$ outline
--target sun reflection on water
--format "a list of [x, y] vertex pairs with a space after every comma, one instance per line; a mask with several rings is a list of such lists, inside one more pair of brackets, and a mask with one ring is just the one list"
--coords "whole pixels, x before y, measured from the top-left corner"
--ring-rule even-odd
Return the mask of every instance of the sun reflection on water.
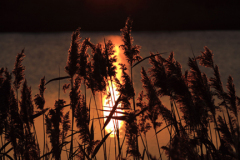
[[[115, 85], [109, 79], [108, 83], [110, 87], [107, 88], [107, 92], [109, 93], [109, 92], [111, 93], [111, 97], [107, 98], [107, 95], [104, 95], [103, 100], [103, 113], [104, 117], [105, 117], [109, 115], [111, 110], [119, 96], [119, 92], [115, 90], [117, 89]], [[122, 57], [122, 50], [118, 47], [121, 45], [122, 41], [120, 36], [108, 36], [107, 39], [110, 39], [115, 45], [114, 49], [115, 51], [114, 55], [117, 57], [117, 62], [115, 63], [117, 68], [116, 69], [116, 76], [120, 81], [121, 77], [121, 73], [122, 73], [119, 65], [117, 64], [122, 63], [124, 63], [124, 59]], [[112, 131], [110, 137], [115, 137], [113, 136], [117, 133], [115, 131], [116, 127], [118, 127], [121, 133], [121, 128], [123, 125], [123, 121], [119, 120], [114, 120], [112, 119], [109, 123], [105, 128], [105, 129], [108, 133]], [[112, 116], [122, 116], [122, 114], [118, 113], [116, 113]], [[124, 111], [118, 109], [115, 111]], [[117, 106], [120, 107], [121, 103]], [[106, 121], [106, 118], [103, 120]]]

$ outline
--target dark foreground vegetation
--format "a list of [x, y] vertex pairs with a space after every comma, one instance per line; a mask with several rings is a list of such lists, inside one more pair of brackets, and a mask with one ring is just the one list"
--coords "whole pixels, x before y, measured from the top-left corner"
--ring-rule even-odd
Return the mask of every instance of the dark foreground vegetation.
[[[88, 38], [80, 41], [80, 32], [78, 28], [72, 35], [72, 40], [65, 69], [68, 76], [56, 78], [46, 82], [44, 77], [40, 80], [39, 93], [33, 97], [24, 75], [25, 67], [21, 65], [24, 55], [24, 50], [17, 55], [14, 68], [11, 73], [5, 68], [0, 69], [0, 132], [1, 136], [0, 147], [0, 160], [11, 159], [17, 160], [54, 159], [59, 160], [64, 153], [68, 159], [97, 159], [96, 155], [102, 153], [100, 159], [109, 159], [109, 144], [107, 143], [110, 133], [106, 133], [104, 129], [111, 119], [116, 120], [121, 120], [125, 122], [124, 137], [119, 139], [119, 125], [115, 124], [115, 159], [164, 159], [178, 160], [188, 159], [201, 160], [240, 159], [239, 150], [239, 124], [238, 115], [240, 99], [236, 94], [233, 78], [229, 76], [226, 86], [227, 90], [225, 91], [222, 83], [218, 66], [214, 64], [212, 51], [205, 47], [205, 51], [199, 55], [188, 60], [189, 71], [182, 71], [180, 63], [174, 59], [174, 53], [170, 53], [169, 58], [164, 58], [158, 53], [151, 53], [149, 57], [140, 58], [140, 46], [134, 45], [131, 35], [132, 20], [127, 19], [125, 26], [121, 31], [123, 43], [120, 47], [123, 49], [128, 64], [121, 64], [122, 75], [121, 79], [116, 79], [116, 56], [114, 56], [114, 45], [110, 40], [102, 44], [93, 44]], [[64, 99], [57, 99], [53, 108], [45, 108], [44, 92], [48, 83], [68, 78], [70, 83], [63, 86], [64, 91], [69, 90], [70, 105]], [[136, 95], [132, 79], [132, 68], [140, 64], [144, 60], [149, 60], [151, 66], [147, 72], [143, 66], [141, 70], [143, 91]], [[105, 122], [100, 116], [102, 111], [102, 105], [96, 103], [96, 93], [105, 93], [109, 95], [111, 107], [111, 111]], [[154, 132], [158, 146], [157, 152], [153, 153], [149, 148], [147, 132], [151, 130]], [[90, 103], [86, 99], [87, 90], [91, 91], [98, 117], [94, 120], [90, 113]], [[34, 120], [41, 117], [43, 121], [43, 142], [39, 142], [39, 137], [36, 132]], [[163, 130], [167, 130], [170, 138], [169, 143], [163, 146], [159, 145], [160, 137]], [[114, 82], [120, 97], [115, 99], [107, 92], [106, 88], [111, 87]], [[204, 66], [212, 70], [213, 75], [209, 78], [200, 70], [199, 65]], [[169, 97], [169, 107], [165, 106], [160, 100], [164, 97]], [[101, 140], [93, 138], [96, 133], [101, 134]], [[123, 116], [116, 116], [116, 112], [120, 112]], [[39, 143], [43, 143], [43, 148], [39, 148]], [[86, 50], [91, 49], [91, 56]], [[77, 143], [72, 142], [77, 138]], [[122, 146], [127, 147], [125, 151]]]

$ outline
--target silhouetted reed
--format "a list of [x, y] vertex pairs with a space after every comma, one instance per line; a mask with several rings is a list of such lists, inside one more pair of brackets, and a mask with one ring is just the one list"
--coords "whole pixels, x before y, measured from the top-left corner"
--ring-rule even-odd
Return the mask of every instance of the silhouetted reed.
[[[44, 96], [44, 92], [46, 88], [45, 87], [45, 77], [44, 77], [40, 80], [39, 89], [39, 94], [35, 95], [34, 101], [36, 106], [37, 106], [37, 109], [39, 109], [43, 112], [47, 111], [45, 109], [44, 111], [45, 100]], [[44, 112], [42, 116], [43, 118], [43, 144], [44, 142], [43, 147], [43, 156], [45, 153], [45, 148], [46, 144], [45, 143], [45, 131], [44, 118], [45, 116]], [[43, 160], [45, 158], [44, 156]]]
[[[55, 159], [59, 160], [61, 157], [62, 148], [66, 142], [67, 133], [70, 128], [69, 112], [67, 112], [64, 116], [63, 112], [63, 108], [65, 103], [67, 103], [64, 100], [60, 99], [59, 100], [55, 102], [55, 109], [50, 109], [48, 115], [45, 116], [47, 129], [46, 128], [46, 132], [48, 135], [49, 136], [52, 147], [52, 155]], [[62, 125], [62, 129], [61, 130], [60, 125]]]
[[[133, 44], [133, 39], [131, 35], [132, 21], [128, 18], [125, 25], [121, 32], [123, 42], [120, 46], [123, 50], [129, 64], [116, 64], [117, 59], [112, 41], [94, 44], [87, 38], [80, 42], [80, 28], [73, 32], [71, 43], [68, 53], [68, 58], [65, 70], [68, 76], [54, 78], [46, 82], [44, 77], [40, 80], [39, 93], [35, 95], [33, 105], [31, 89], [27, 84], [24, 74], [25, 69], [22, 63], [24, 55], [24, 50], [17, 55], [15, 65], [12, 73], [2, 67], [0, 71], [0, 132], [1, 136], [0, 159], [29, 160], [54, 158], [58, 160], [62, 158], [62, 152], [66, 151], [67, 159], [95, 159], [100, 158], [109, 159], [111, 150], [107, 151], [107, 147], [112, 148], [108, 141], [109, 134], [114, 133], [114, 139], [115, 159], [162, 159], [167, 158], [173, 160], [194, 159], [198, 160], [240, 159], [240, 145], [239, 122], [238, 118], [240, 102], [231, 76], [228, 77], [225, 92], [221, 79], [219, 68], [213, 61], [213, 52], [205, 46], [201, 55], [188, 59], [189, 70], [182, 71], [182, 66], [175, 58], [172, 51], [166, 59], [159, 53], [152, 53], [143, 59], [139, 56], [141, 47]], [[56, 100], [53, 108], [45, 108], [44, 92], [50, 82], [57, 81], [67, 79], [71, 82], [63, 85], [64, 93], [69, 89], [69, 96], [70, 104], [66, 104], [66, 100], [60, 99]], [[151, 66], [147, 71], [142, 67], [141, 72], [142, 90], [139, 95], [135, 104], [135, 91], [132, 74], [133, 67], [140, 64], [144, 59], [148, 59]], [[40, 150], [34, 120], [43, 114], [43, 151]], [[96, 96], [103, 94], [107, 95], [110, 110], [108, 117], [100, 116], [99, 112], [105, 111], [102, 104], [98, 103]], [[148, 133], [154, 131], [158, 148], [158, 155], [150, 149]], [[160, 146], [163, 130], [168, 130], [170, 141]], [[116, 120], [123, 120], [125, 124], [123, 139], [119, 135], [120, 129]], [[111, 120], [114, 120], [114, 126], [110, 133], [105, 133], [105, 129]], [[200, 65], [212, 70], [213, 75], [207, 75], [201, 71]], [[91, 105], [92, 95], [98, 117], [93, 116], [91, 110]], [[116, 65], [121, 65], [121, 79], [116, 77], [117, 69]], [[162, 103], [161, 99], [167, 97], [170, 104]], [[110, 92], [114, 84], [118, 93]], [[95, 135], [100, 132], [102, 137], [97, 140]], [[101, 146], [103, 150], [103, 158], [99, 153]], [[84, 93], [80, 90], [84, 84]], [[91, 95], [87, 95], [87, 90], [91, 91]], [[21, 97], [17, 96], [20, 89]], [[98, 125], [94, 122], [98, 118]], [[70, 109], [73, 117], [70, 117]], [[45, 134], [49, 135], [45, 140]], [[50, 140], [51, 146], [47, 145]], [[125, 144], [126, 150], [122, 149]], [[15, 79], [11, 80], [13, 75]]]
[[88, 55], [87, 50], [89, 46], [89, 38], [86, 38], [86, 40], [85, 38], [81, 44], [81, 46], [79, 56], [79, 61], [78, 66], [79, 64], [79, 70], [78, 68], [77, 74], [84, 80], [85, 90], [85, 99], [86, 97], [86, 84], [85, 82], [87, 78], [87, 69], [89, 69], [88, 65], [89, 65], [88, 59], [89, 57], [89, 53]]
[[4, 131], [4, 129], [7, 124], [7, 119], [9, 110], [10, 100], [9, 100], [11, 92], [11, 76], [7, 70], [2, 68], [1, 67], [0, 74], [0, 99], [1, 105], [0, 110], [0, 122], [1, 120], [0, 129], [0, 134], [2, 135]]
[[144, 100], [145, 94], [144, 96], [143, 92], [142, 90], [138, 97], [136, 105], [138, 105], [136, 106], [140, 108], [140, 109], [141, 114], [139, 114], [138, 125], [138, 129], [141, 135], [142, 132], [144, 135], [146, 146], [147, 151], [146, 149], [147, 153], [148, 151], [147, 139], [146, 135], [147, 133], [151, 128], [151, 126], [149, 122], [147, 121], [148, 117], [147, 113], [145, 112], [141, 112], [142, 111], [146, 109], [147, 107], [146, 101], [145, 103]]
[[15, 77], [15, 79], [13, 83], [14, 83], [15, 90], [19, 89], [20, 85], [20, 84], [24, 79], [24, 73], [23, 73], [25, 69], [24, 65], [23, 67], [22, 65], [23, 57], [25, 57], [24, 50], [24, 48], [21, 52], [20, 54], [19, 52], [16, 58], [16, 60], [13, 71], [12, 72]]
[[127, 68], [126, 68], [125, 64], [118, 64], [122, 67], [120, 68], [122, 72], [121, 78], [120, 80], [116, 78], [115, 77], [115, 81], [117, 89], [117, 90], [121, 95], [121, 107], [119, 108], [130, 109], [131, 107], [130, 101], [135, 95], [135, 91], [133, 85], [133, 84], [130, 77], [126, 72]]
[[129, 115], [126, 120], [126, 129], [125, 133], [127, 141], [126, 142], [128, 146], [126, 147], [128, 147], [126, 152], [135, 158], [139, 158], [141, 155], [139, 151], [137, 142], [138, 136], [138, 129], [137, 122], [134, 112], [130, 113], [129, 114]]
[[109, 42], [108, 40], [106, 44], [105, 42], [104, 55], [106, 61], [107, 75], [108, 77], [109, 75], [110, 79], [111, 79], [116, 76], [116, 65], [114, 64], [117, 60], [117, 58], [118, 57], [114, 56], [115, 49], [114, 51], [114, 45], [110, 39]]
[[68, 59], [67, 64], [65, 68], [66, 72], [68, 73], [70, 77], [73, 77], [75, 73], [76, 73], [78, 69], [78, 65], [76, 64], [78, 64], [79, 48], [80, 32], [80, 28], [78, 29], [74, 32], [73, 32], [71, 41], [71, 45], [68, 51]]
[[133, 37], [131, 36], [132, 26], [133, 21], [129, 18], [126, 21], [125, 26], [122, 30], [121, 28], [122, 38], [124, 44], [120, 46], [124, 51], [124, 53], [128, 62], [132, 68], [133, 63], [141, 60], [142, 59], [140, 55], [139, 57], [140, 51], [141, 46], [137, 45], [134, 45], [133, 47]]
[[70, 83], [71, 87], [70, 96], [70, 103], [72, 111], [72, 126], [71, 130], [72, 132], [71, 136], [70, 151], [70, 158], [73, 153], [73, 139], [74, 133], [73, 135], [74, 121], [74, 113], [76, 106], [76, 101], [74, 93], [74, 85], [73, 87], [74, 80], [74, 76], [79, 68], [77, 67], [79, 67], [78, 62], [79, 64], [79, 52], [80, 28], [79, 28], [74, 32], [72, 34], [71, 45], [68, 52], [68, 59], [67, 64], [65, 68], [65, 70], [68, 74], [70, 77]]

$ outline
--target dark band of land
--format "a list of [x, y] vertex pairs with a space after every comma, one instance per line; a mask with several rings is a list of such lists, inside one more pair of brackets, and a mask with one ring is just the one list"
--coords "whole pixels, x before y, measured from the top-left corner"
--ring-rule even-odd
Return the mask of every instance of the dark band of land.
[[151, 1], [143, 0], [60, 0], [2, 0], [0, 3], [0, 32], [51, 32], [72, 31], [79, 27], [85, 31], [118, 31], [122, 28], [125, 21], [129, 15], [133, 21], [133, 31], [161, 31], [184, 30], [240, 30], [240, 21], [240, 1], [231, 0], [227, 1], [221, 0], [194, 0], [196, 1], [188, 0], [149, 0]]

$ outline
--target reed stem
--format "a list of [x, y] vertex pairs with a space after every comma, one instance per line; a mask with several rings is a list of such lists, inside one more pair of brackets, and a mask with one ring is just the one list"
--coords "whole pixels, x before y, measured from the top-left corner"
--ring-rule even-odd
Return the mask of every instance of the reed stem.
[[160, 155], [160, 159], [162, 160], [162, 156], [161, 155], [159, 143], [156, 131], [156, 128], [154, 128], [156, 138], [158, 147], [159, 155]]
[[[107, 160], [106, 148], [107, 146], [105, 141], [103, 145], [105, 145], [104, 150], [104, 155], [106, 158]], [[99, 94], [101, 95], [101, 100], [102, 108], [103, 108], [102, 95], [103, 94]], [[103, 135], [105, 138], [105, 128], [103, 131]], [[104, 123], [104, 117], [103, 119], [103, 125]]]
[[[3, 135], [1, 133], [1, 145], [2, 143], [1, 149], [3, 146], [3, 136], [2, 138]], [[3, 160], [5, 160], [5, 154], [3, 157]], [[4, 147], [3, 153], [5, 153], [5, 149]]]
[[[71, 140], [70, 149], [69, 158], [70, 156], [72, 160], [73, 158], [72, 159], [73, 150], [73, 139], [74, 133], [73, 135], [74, 125], [74, 117], [75, 113], [74, 115], [75, 110], [74, 112], [75, 105], [74, 107], [72, 102], [69, 103], [71, 103], [72, 115], [72, 124], [71, 129], [72, 127], [71, 134]], [[73, 92], [73, 77], [71, 77], [71, 89]]]
[[[95, 103], [95, 105], [97, 113], [99, 124], [101, 135], [102, 140], [103, 139], [102, 128], [102, 126], [100, 121], [100, 117], [98, 111], [98, 109], [96, 101], [95, 94], [93, 94], [94, 99]], [[104, 143], [103, 146], [103, 152], [106, 150], [105, 147]], [[105, 154], [104, 155], [104, 159], [107, 160], [107, 158]]]
[[[146, 144], [145, 146], [144, 141], [142, 137], [141, 132], [140, 135], [144, 148], [147, 152], [147, 154], [148, 160], [149, 160], [148, 149], [147, 142], [146, 140]], [[145, 139], [146, 139], [146, 135], [144, 134], [145, 135]], [[144, 160], [144, 157], [143, 158]]]

